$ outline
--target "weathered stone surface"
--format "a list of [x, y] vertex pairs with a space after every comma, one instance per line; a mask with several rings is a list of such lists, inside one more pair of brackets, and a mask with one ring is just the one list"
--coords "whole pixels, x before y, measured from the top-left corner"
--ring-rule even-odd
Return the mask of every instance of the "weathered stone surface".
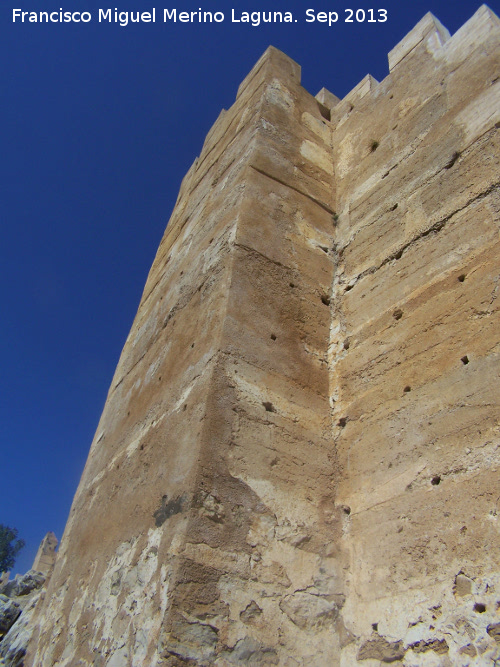
[[260, 642], [252, 638], [246, 637], [238, 641], [233, 649], [222, 654], [222, 659], [233, 665], [275, 665], [279, 664], [278, 652], [276, 648], [263, 646]]
[[11, 597], [16, 597], [27, 596], [35, 590], [41, 588], [46, 580], [45, 574], [34, 570], [29, 570], [25, 575], [17, 575], [14, 580], [5, 587], [5, 594]]
[[[482, 9], [469, 25], [439, 45], [418, 28], [405, 55], [392, 68], [391, 76], [364, 98], [334, 131], [333, 144], [342, 178], [337, 179], [337, 194], [339, 263], [334, 286], [334, 325], [332, 329], [332, 395], [337, 426], [336, 444], [341, 472], [336, 501], [349, 507], [343, 542], [350, 555], [343, 620], [352, 633], [369, 641], [372, 623], [389, 642], [402, 641], [403, 664], [469, 664], [467, 654], [458, 652], [469, 644], [482, 655], [477, 664], [490, 664], [497, 651], [486, 629], [496, 613], [492, 581], [498, 581], [500, 546], [496, 524], [497, 502], [494, 490], [498, 473], [498, 337], [497, 278], [498, 274], [500, 153], [498, 143], [499, 106], [490, 105], [490, 98], [498, 99], [499, 43], [498, 19]], [[438, 658], [433, 651], [418, 652], [425, 646], [446, 646], [448, 651]], [[350, 645], [343, 650], [346, 666], [356, 659]]]
[[21, 612], [21, 608], [15, 601], [11, 600], [6, 596], [0, 594], [0, 636], [6, 634], [13, 624], [14, 624]]
[[52, 531], [49, 531], [43, 539], [40, 545], [32, 567], [33, 570], [46, 574], [50, 574], [54, 565], [57, 556], [56, 551], [58, 541], [55, 535]]
[[462, 573], [460, 573], [455, 577], [455, 582], [454, 593], [459, 596], [463, 596], [472, 594], [473, 582], [474, 581]]
[[327, 623], [332, 623], [338, 617], [338, 608], [335, 602], [329, 601], [315, 592], [311, 593], [306, 591], [299, 591], [283, 598], [280, 604], [280, 608], [290, 619], [294, 624], [303, 629], [310, 630]]
[[23, 575], [16, 575], [14, 580], [6, 582], [0, 591], [0, 664], [9, 667], [22, 667], [25, 663], [25, 655], [30, 640], [35, 630], [34, 615], [37, 604], [44, 596], [44, 585], [47, 579], [46, 575], [41, 572], [31, 570]]
[[368, 640], [360, 647], [357, 658], [360, 662], [368, 659], [377, 660], [383, 663], [390, 663], [398, 661], [404, 657], [405, 653], [402, 641], [391, 642], [380, 636], [375, 636], [377, 637]]
[[488, 635], [490, 635], [496, 642], [500, 643], [500, 623], [493, 623], [495, 624], [488, 625], [487, 630]]
[[30, 665], [211, 665], [256, 664], [342, 666], [394, 663], [410, 666], [491, 665], [498, 660], [498, 591], [500, 587], [500, 541], [498, 527], [499, 405], [500, 146], [500, 22], [485, 6], [453, 37], [429, 14], [390, 52], [390, 75], [380, 82], [367, 75], [341, 102], [325, 90], [315, 99], [300, 86], [300, 67], [271, 47], [240, 86], [235, 104], [218, 118], [183, 183], [122, 354], [72, 508], [44, 603], [37, 606], [30, 628], [35, 628], [25, 662]]
[[14, 580], [9, 581], [7, 577], [0, 589], [0, 664], [9, 667], [22, 667], [25, 663], [26, 649], [35, 629], [33, 621], [33, 616], [36, 605], [43, 594], [43, 586], [46, 581], [46, 576], [40, 572], [30, 570], [24, 575], [16, 575]]
[[251, 623], [255, 621], [262, 613], [262, 609], [256, 604], [254, 600], [252, 600], [243, 611], [241, 611], [239, 615], [241, 620], [245, 623]]
[[425, 653], [429, 651], [433, 651], [438, 654], [444, 654], [448, 652], [449, 648], [446, 640], [432, 639], [428, 641], [421, 640], [411, 645], [408, 647], [416, 653]]
[[25, 658], [27, 647], [35, 629], [33, 619], [34, 611], [43, 592], [37, 591], [34, 595], [29, 596], [29, 600], [14, 624], [12, 624], [9, 630], [0, 643], [0, 660], [0, 664], [4, 664], [8, 667], [22, 667], [25, 663]]

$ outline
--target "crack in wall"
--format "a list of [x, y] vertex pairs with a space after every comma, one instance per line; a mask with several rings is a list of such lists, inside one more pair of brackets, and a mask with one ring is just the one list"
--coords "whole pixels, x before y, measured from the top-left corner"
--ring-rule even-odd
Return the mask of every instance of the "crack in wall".
[[351, 289], [366, 276], [374, 274], [381, 268], [393, 260], [397, 260], [401, 258], [404, 253], [408, 248], [422, 239], [430, 235], [439, 233], [454, 216], [463, 211], [476, 202], [483, 199], [500, 187], [500, 181], [491, 185], [484, 191], [473, 197], [465, 204], [415, 236], [395, 250], [378, 264], [367, 269], [354, 278], [349, 279], [348, 288]]
[[287, 183], [281, 179], [268, 173], [261, 169], [251, 164], [249, 166], [257, 172], [270, 179], [275, 181], [284, 186], [294, 191], [313, 202], [331, 215], [335, 215], [335, 211], [331, 209], [328, 205], [320, 201], [316, 198], [302, 191], [294, 186]]

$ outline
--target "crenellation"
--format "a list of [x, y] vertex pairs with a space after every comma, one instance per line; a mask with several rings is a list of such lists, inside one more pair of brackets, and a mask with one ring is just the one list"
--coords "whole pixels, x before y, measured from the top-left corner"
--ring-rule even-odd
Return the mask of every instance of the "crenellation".
[[356, 86], [341, 100], [345, 103], [349, 103], [355, 105], [358, 101], [362, 99], [367, 95], [373, 92], [379, 83], [376, 79], [369, 74], [362, 79], [360, 83]]
[[440, 22], [435, 16], [428, 12], [416, 25], [388, 54], [389, 70], [391, 72], [403, 62], [405, 58], [409, 56], [420, 44], [424, 44], [431, 54], [444, 45], [450, 37], [450, 33]]
[[340, 103], [340, 99], [328, 90], [323, 87], [315, 96], [318, 101], [325, 106], [330, 109], [332, 109]]
[[237, 90], [236, 100], [238, 100], [250, 85], [255, 86], [254, 78], [260, 81], [268, 81], [274, 72], [280, 76], [294, 83], [300, 84], [301, 80], [301, 69], [300, 65], [273, 46], [269, 46], [256, 64], [242, 82]]
[[500, 29], [500, 20], [492, 10], [487, 5], [483, 4], [474, 14], [445, 44], [442, 51], [442, 55], [449, 64], [454, 66], [458, 63], [466, 61], [477, 48], [485, 49], [493, 56], [498, 55], [495, 45], [498, 39], [498, 33]]

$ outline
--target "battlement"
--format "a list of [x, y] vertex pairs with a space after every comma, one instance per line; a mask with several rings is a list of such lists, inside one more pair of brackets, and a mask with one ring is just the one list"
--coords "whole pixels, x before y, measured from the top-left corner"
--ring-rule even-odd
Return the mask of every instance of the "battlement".
[[388, 54], [389, 70], [391, 72], [416, 48], [421, 44], [425, 43], [426, 48], [430, 48], [430, 54], [440, 47], [451, 37], [449, 32], [429, 11], [417, 24]]
[[[405, 67], [413, 73], [415, 65], [410, 60], [417, 51], [425, 53], [436, 62], [437, 66], [444, 66], [466, 61], [472, 50], [486, 46], [493, 34], [497, 34], [500, 29], [500, 20], [494, 12], [486, 5], [482, 5], [466, 23], [452, 37], [447, 29], [438, 19], [429, 12], [417, 24], [388, 54], [389, 70], [389, 77], [382, 82], [382, 93], [386, 95], [392, 81], [391, 75], [405, 77]], [[331, 109], [342, 103], [346, 109], [369, 94], [375, 94], [380, 83], [368, 74], [341, 100], [323, 87], [321, 95], [326, 99], [323, 103]]]

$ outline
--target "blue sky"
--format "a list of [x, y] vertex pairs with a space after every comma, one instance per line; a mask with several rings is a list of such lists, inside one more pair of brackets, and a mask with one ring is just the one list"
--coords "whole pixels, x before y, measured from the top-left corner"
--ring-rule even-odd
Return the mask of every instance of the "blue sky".
[[[302, 0], [233, 3], [223, 0], [155, 4], [139, 0], [117, 0], [109, 6], [96, 0], [30, 0], [29, 6], [2, 1], [0, 16], [1, 105], [0, 218], [1, 315], [0, 320], [0, 437], [1, 449], [0, 522], [17, 528], [26, 544], [14, 571], [28, 570], [44, 533], [50, 530], [61, 536], [119, 355], [136, 311], [149, 268], [176, 199], [181, 179], [199, 152], [205, 136], [221, 110], [232, 105], [238, 85], [270, 43], [284, 51], [302, 65], [302, 84], [314, 95], [324, 86], [342, 98], [369, 72], [380, 81], [388, 74], [387, 53], [427, 11], [432, 11], [453, 34], [478, 8], [480, 3], [467, 0], [337, 2]], [[86, 24], [12, 23], [13, 8], [29, 11], [89, 11], [93, 20]], [[241, 11], [292, 11], [297, 23], [252, 25], [231, 23], [231, 8]], [[162, 23], [163, 8], [225, 12], [225, 22], [217, 24]], [[157, 11], [157, 22], [125, 26], [97, 22], [98, 10], [117, 7], [121, 11]], [[387, 8], [386, 23], [343, 23], [346, 8]], [[305, 10], [338, 11], [341, 19], [333, 26], [305, 22]], [[499, 14], [498, 0], [489, 6]]]

